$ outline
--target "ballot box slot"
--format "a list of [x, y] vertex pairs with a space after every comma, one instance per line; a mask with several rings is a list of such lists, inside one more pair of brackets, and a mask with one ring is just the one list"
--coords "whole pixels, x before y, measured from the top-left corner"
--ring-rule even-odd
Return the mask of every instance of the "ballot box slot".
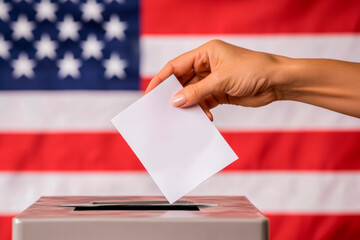
[[119, 202], [109, 201], [107, 202], [93, 202], [89, 204], [76, 204], [58, 205], [61, 207], [71, 207], [75, 211], [200, 211], [201, 208], [204, 208], [217, 206], [216, 204], [198, 203], [194, 203], [187, 201], [180, 201], [170, 204], [165, 201], [137, 201]]
[[[125, 205], [169, 205], [169, 202], [167, 201], [95, 201], [90, 204], [99, 204], [103, 205], [105, 204], [118, 205], [116, 204]], [[176, 201], [176, 202], [171, 205], [194, 205], [196, 204], [190, 201]]]
[[196, 205], [133, 205], [135, 204], [129, 205], [113, 205], [108, 204], [104, 205], [84, 206], [78, 206], [74, 207], [74, 211], [114, 211], [118, 210], [127, 211], [198, 211], [200, 210], [198, 206]]

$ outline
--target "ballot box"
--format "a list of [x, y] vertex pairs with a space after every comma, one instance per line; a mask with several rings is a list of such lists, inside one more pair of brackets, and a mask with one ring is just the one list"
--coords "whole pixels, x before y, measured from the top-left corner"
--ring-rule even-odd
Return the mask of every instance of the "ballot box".
[[148, 239], [161, 240], [178, 240], [182, 239], [203, 240], [219, 239], [224, 240], [232, 239], [243, 240], [263, 240], [268, 239], [268, 221], [262, 214], [245, 196], [215, 196], [185, 197], [171, 205], [162, 197], [131, 197], [109, 196], [104, 197], [98, 196], [82, 197], [42, 197], [32, 205], [13, 219], [13, 240], [136, 240]]

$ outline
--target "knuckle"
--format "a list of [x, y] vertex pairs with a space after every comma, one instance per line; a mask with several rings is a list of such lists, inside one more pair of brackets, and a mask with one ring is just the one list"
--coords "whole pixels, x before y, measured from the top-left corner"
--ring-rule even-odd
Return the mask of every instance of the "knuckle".
[[188, 96], [190, 100], [191, 98], [191, 101], [197, 101], [195, 100], [199, 99], [200, 95], [200, 91], [199, 87], [195, 84], [192, 84], [188, 86]]
[[169, 68], [173, 71], [175, 67], [175, 63], [174, 59], [172, 60], [171, 60], [166, 64], [168, 68]]
[[178, 77], [179, 73], [177, 71], [177, 64], [175, 60], [176, 59], [174, 59], [170, 60], [167, 64], [167, 65], [171, 72], [172, 73], [177, 77]]
[[205, 45], [210, 48], [212, 49], [217, 48], [223, 44], [224, 42], [221, 40], [217, 39], [213, 39], [213, 40], [208, 41]]
[[218, 39], [213, 39], [209, 41], [208, 40], [207, 44], [212, 46], [222, 44], [220, 43], [224, 42]]

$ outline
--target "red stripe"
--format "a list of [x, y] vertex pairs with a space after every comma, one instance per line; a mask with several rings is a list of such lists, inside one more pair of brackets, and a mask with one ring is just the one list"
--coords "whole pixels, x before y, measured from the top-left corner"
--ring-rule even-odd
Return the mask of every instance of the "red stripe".
[[15, 217], [12, 215], [0, 215], [0, 239], [3, 240], [11, 240], [12, 224], [12, 217]]
[[252, 34], [263, 33], [308, 33], [343, 32], [360, 32], [360, 0], [319, 0], [315, 1], [293, 0], [279, 0], [275, 1], [261, 0], [242, 1], [232, 0], [217, 1], [213, 0], [196, 0], [190, 1], [174, 0], [170, 1], [166, 0], [142, 0], [141, 5], [142, 16], [141, 25], [143, 34], [225, 34], [248, 33]]
[[[360, 131], [327, 131], [311, 132], [300, 131], [296, 132], [222, 132], [223, 136], [241, 159], [229, 166], [226, 170], [360, 170]], [[129, 171], [144, 170], [141, 164], [122, 137], [117, 133], [57, 133], [47, 134], [43, 133], [21, 134], [0, 134], [0, 170], [21, 171], [40, 171], [44, 170], [57, 171], [76, 171], [80, 170], [101, 171], [105, 170], [114, 171]]]
[[[141, 90], [145, 91], [151, 79], [150, 77], [142, 77], [140, 78], [140, 82], [139, 86], [140, 90]], [[171, 60], [170, 58], [169, 60]]]
[[331, 240], [360, 239], [360, 215], [288, 215], [265, 214], [270, 222], [270, 239], [275, 240], [283, 240], [287, 239], [296, 240], [303, 240], [322, 239]]
[[[275, 240], [300, 240], [309, 239], [346, 240], [351, 240], [360, 239], [360, 215], [292, 215], [270, 214], [266, 214], [270, 222], [270, 239]], [[0, 239], [5, 240], [11, 240], [11, 220], [12, 216], [0, 216]]]

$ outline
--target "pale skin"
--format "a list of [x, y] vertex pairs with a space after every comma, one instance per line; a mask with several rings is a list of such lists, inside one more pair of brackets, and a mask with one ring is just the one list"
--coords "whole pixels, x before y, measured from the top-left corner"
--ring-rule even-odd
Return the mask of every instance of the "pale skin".
[[220, 104], [230, 104], [248, 107], [260, 107], [279, 100], [290, 100], [302, 102], [325, 108], [341, 113], [360, 118], [360, 63], [349, 62], [325, 59], [297, 59], [250, 50], [235, 46], [219, 40], [213, 40], [170, 61], [163, 68], [150, 82], [145, 92], [146, 94], [174, 73], [184, 88], [173, 97], [172, 104], [176, 107], [185, 108], [198, 102], [209, 118], [214, 120], [210, 110]]

